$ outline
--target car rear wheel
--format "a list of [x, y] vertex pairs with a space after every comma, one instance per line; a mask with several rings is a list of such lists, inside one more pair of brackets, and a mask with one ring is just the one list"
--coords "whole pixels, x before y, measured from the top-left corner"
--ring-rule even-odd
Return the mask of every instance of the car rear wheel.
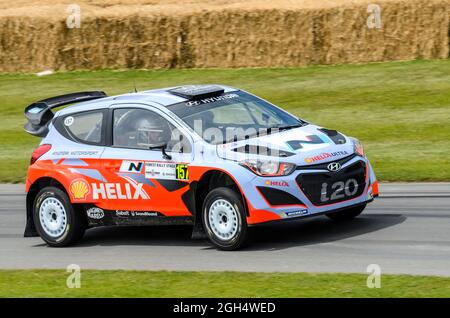
[[86, 226], [86, 220], [82, 214], [77, 212], [72, 205], [69, 198], [65, 192], [58, 188], [54, 187], [45, 187], [38, 193], [34, 202], [33, 211], [35, 226], [40, 237], [49, 245], [55, 247], [61, 247], [70, 245], [80, 240], [85, 232]]
[[348, 220], [354, 218], [362, 213], [366, 206], [365, 204], [360, 206], [359, 206], [339, 211], [326, 214], [326, 216], [333, 220], [337, 221], [341, 221]]
[[247, 230], [246, 216], [240, 195], [230, 188], [221, 187], [212, 190], [206, 197], [203, 205], [202, 214], [203, 225], [210, 240], [217, 248], [224, 250], [235, 250], [243, 246], [246, 240]]

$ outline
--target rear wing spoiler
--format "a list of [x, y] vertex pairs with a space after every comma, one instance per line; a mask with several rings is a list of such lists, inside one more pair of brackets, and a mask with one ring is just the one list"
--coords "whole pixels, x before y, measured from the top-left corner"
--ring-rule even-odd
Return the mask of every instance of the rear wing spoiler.
[[77, 102], [87, 101], [107, 97], [107, 95], [102, 91], [89, 91], [87, 92], [79, 92], [57, 96], [42, 100], [34, 103], [26, 107], [24, 111], [25, 116], [28, 120], [24, 127], [25, 131], [34, 136], [45, 137], [48, 132], [48, 125], [54, 116], [52, 109], [61, 106]]

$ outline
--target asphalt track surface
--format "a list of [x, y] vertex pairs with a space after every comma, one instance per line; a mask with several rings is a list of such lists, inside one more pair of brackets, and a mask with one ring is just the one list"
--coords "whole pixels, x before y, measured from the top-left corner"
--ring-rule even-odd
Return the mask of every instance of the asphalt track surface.
[[224, 271], [339, 272], [366, 273], [368, 264], [379, 264], [383, 273], [394, 273], [450, 276], [450, 183], [427, 183], [423, 184], [381, 184], [382, 196], [368, 206], [361, 216], [348, 222], [336, 223], [323, 216], [285, 223], [281, 225], [268, 225], [252, 229], [249, 247], [239, 251], [225, 252], [216, 250], [206, 241], [194, 241], [190, 239], [191, 228], [182, 226], [150, 227], [109, 227], [88, 230], [83, 240], [77, 246], [66, 248], [51, 248], [46, 246], [40, 238], [23, 238], [25, 215], [23, 185], [0, 185], [0, 268], [65, 268], [70, 264], [78, 264], [83, 269], [191, 270]]

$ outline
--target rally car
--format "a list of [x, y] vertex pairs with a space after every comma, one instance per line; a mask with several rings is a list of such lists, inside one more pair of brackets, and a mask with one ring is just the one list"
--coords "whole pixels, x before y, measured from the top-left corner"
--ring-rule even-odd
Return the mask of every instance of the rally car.
[[[190, 85], [137, 92], [109, 97], [102, 91], [80, 92], [49, 98], [29, 105], [24, 111], [28, 121], [24, 128], [28, 133], [42, 138], [40, 145], [33, 152], [26, 180], [26, 212], [27, 220], [25, 236], [39, 236], [51, 246], [58, 247], [72, 244], [81, 239], [87, 228], [114, 225], [155, 225], [188, 224], [193, 226], [192, 238], [207, 238], [220, 249], [233, 250], [242, 246], [246, 239], [248, 227], [262, 223], [301, 219], [306, 217], [324, 215], [334, 220], [350, 219], [360, 214], [368, 202], [378, 195], [378, 183], [360, 142], [337, 131], [313, 125], [256, 96], [242, 90], [220, 85]], [[75, 103], [54, 113], [54, 108]]]

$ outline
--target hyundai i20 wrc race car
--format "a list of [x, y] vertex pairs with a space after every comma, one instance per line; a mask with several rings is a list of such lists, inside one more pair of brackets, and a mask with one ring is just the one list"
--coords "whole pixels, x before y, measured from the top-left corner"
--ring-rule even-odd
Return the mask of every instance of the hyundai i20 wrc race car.
[[[316, 126], [294, 116], [274, 105], [245, 91], [221, 85], [192, 85], [145, 91], [109, 97], [102, 91], [80, 92], [50, 98], [32, 104], [24, 110], [28, 121], [24, 128], [28, 133], [42, 138], [40, 145], [33, 152], [26, 180], [27, 223], [24, 236], [39, 236], [52, 247], [66, 246], [80, 240], [87, 228], [114, 225], [153, 225], [192, 224], [194, 238], [207, 238], [220, 249], [233, 250], [242, 246], [247, 237], [248, 227], [262, 223], [294, 220], [324, 214], [334, 220], [350, 219], [360, 214], [368, 202], [378, 195], [378, 184], [373, 170], [359, 141], [333, 130]], [[52, 113], [53, 108], [75, 103]]]

